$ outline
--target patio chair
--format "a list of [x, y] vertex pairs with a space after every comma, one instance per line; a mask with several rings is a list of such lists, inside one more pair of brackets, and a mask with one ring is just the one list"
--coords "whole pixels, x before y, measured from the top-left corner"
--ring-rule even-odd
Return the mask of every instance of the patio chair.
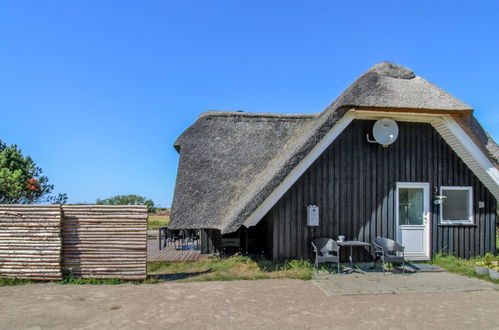
[[[387, 238], [378, 237], [373, 240], [373, 244], [375, 248], [375, 257], [379, 258], [382, 262], [383, 266], [383, 274], [385, 274], [385, 263], [391, 263], [393, 262], [402, 263], [403, 274], [405, 274], [405, 258], [404, 253], [405, 247], [401, 245], [395, 241]], [[400, 254], [397, 253], [400, 252]]]
[[197, 243], [196, 244], [196, 248], [199, 249], [200, 241], [200, 231], [198, 230], [194, 230], [192, 236], [193, 242]]
[[[316, 238], [312, 240], [312, 244], [315, 255], [315, 259], [314, 266], [318, 274], [319, 263], [336, 263], [337, 265], [338, 274], [340, 274], [340, 247], [334, 239], [322, 237], [320, 238]], [[335, 254], [331, 254], [330, 252], [335, 252]]]
[[174, 238], [174, 232], [166, 227], [165, 240], [165, 246], [167, 246], [175, 243]]
[[193, 249], [195, 243], [198, 248], [199, 242], [199, 235], [197, 234], [197, 230], [193, 229], [187, 229], [183, 231], [184, 239], [185, 246], [188, 246], [190, 242], [192, 246]]
[[[181, 250], [182, 248], [184, 235], [183, 237], [183, 231], [181, 230], [170, 230], [171, 234], [171, 238], [173, 242], [174, 246], [174, 248], [177, 250]], [[178, 248], [177, 246], [177, 241], [179, 244]]]

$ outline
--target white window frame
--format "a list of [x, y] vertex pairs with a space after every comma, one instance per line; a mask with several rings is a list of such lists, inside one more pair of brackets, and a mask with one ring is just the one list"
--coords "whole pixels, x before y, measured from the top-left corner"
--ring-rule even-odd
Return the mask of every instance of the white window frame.
[[468, 200], [469, 206], [468, 211], [469, 209], [468, 219], [458, 220], [443, 220], [443, 207], [445, 204], [445, 198], [440, 211], [439, 221], [440, 219], [440, 224], [447, 224], [445, 225], [454, 224], [474, 224], [474, 220], [473, 213], [474, 215], [473, 200], [473, 187], [469, 186], [440, 186], [440, 195], [444, 195], [443, 190], [465, 190], [469, 192], [469, 196]]

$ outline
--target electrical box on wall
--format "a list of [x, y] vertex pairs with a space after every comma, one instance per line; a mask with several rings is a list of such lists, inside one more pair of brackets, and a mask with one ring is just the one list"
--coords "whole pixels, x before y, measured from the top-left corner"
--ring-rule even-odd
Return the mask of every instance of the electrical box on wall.
[[307, 208], [307, 226], [319, 226], [319, 207], [315, 205], [308, 205]]

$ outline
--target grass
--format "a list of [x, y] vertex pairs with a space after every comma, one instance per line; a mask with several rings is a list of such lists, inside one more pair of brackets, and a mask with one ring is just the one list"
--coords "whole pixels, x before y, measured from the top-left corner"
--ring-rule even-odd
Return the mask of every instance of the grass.
[[478, 275], [475, 271], [474, 267], [476, 262], [484, 259], [479, 257], [470, 259], [463, 259], [452, 256], [442, 254], [438, 253], [433, 257], [432, 263], [450, 272], [471, 277], [475, 277], [492, 282], [499, 285], [499, 280], [495, 280], [491, 279], [488, 275]]
[[[275, 279], [293, 279], [308, 280], [312, 278], [313, 268], [309, 262], [304, 260], [294, 260], [280, 264], [275, 264], [268, 260], [260, 260], [256, 261], [248, 257], [239, 255], [226, 258], [212, 257], [190, 262], [151, 262], [147, 263], [148, 279], [141, 281], [130, 281], [118, 279], [86, 279], [76, 278], [68, 274], [64, 276], [62, 280], [53, 282], [62, 285], [115, 285], [127, 283], [138, 284], [153, 284], [168, 281], [188, 282], [201, 281], [219, 281], [242, 280]], [[14, 285], [18, 285], [30, 283], [38, 283], [35, 281], [5, 278], [0, 278], [0, 286]]]
[[20, 285], [24, 284], [33, 283], [33, 281], [29, 280], [20, 279], [14, 278], [10, 278], [0, 277], [0, 287], [5, 286], [16, 285]]
[[169, 216], [163, 215], [149, 215], [148, 220], [148, 229], [151, 230], [156, 230], [160, 227], [165, 226], [168, 224], [169, 220]]
[[228, 258], [221, 258], [215, 257], [203, 259], [192, 262], [152, 262], [148, 263], [148, 274], [153, 278], [160, 280], [185, 282], [202, 281], [252, 280], [263, 279], [283, 279], [281, 278], [307, 280], [312, 279], [313, 269], [312, 265], [308, 261], [300, 260], [295, 260], [280, 264], [275, 264], [267, 260], [262, 260], [256, 261], [248, 257], [239, 255], [236, 255]]

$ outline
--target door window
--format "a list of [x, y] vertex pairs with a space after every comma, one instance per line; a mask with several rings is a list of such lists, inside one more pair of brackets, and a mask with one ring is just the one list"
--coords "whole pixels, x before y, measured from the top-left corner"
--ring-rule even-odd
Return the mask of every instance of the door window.
[[399, 225], [423, 225], [424, 217], [424, 188], [399, 188]]

